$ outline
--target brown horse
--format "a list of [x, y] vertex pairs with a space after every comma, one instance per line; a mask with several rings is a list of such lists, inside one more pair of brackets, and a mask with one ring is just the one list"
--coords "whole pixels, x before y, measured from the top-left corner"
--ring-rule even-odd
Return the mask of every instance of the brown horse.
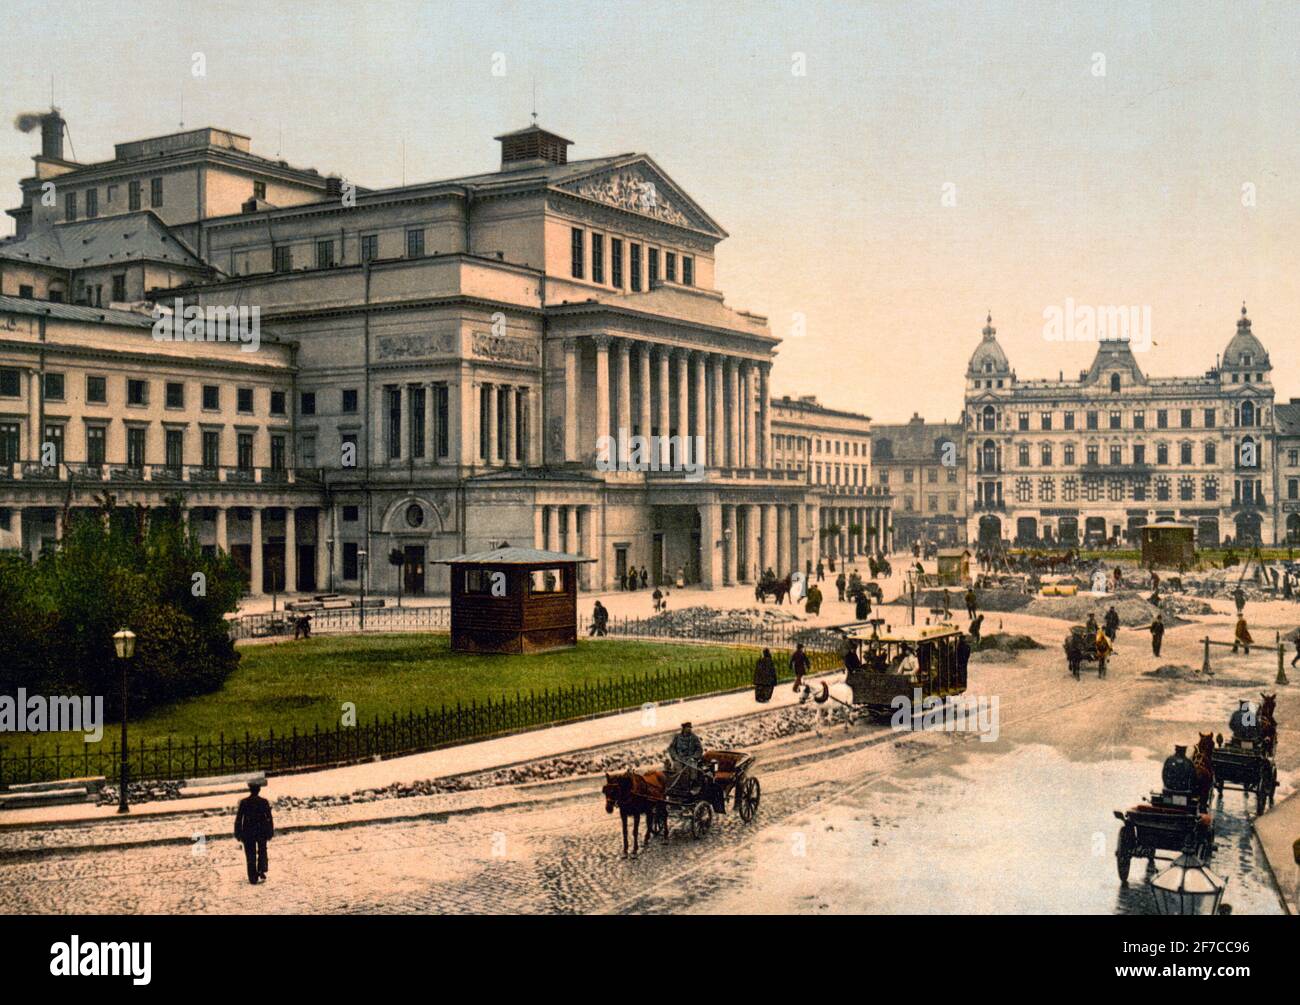
[[769, 594], [773, 596], [777, 605], [783, 605], [791, 590], [792, 582], [792, 576], [788, 575], [781, 579], [760, 580], [755, 586], [755, 600], [763, 604]]
[[1212, 733], [1198, 733], [1198, 741], [1192, 757], [1195, 773], [1195, 792], [1198, 802], [1198, 810], [1202, 813], [1207, 812], [1214, 781], [1212, 754], [1215, 745]]
[[639, 773], [629, 771], [619, 774], [606, 774], [606, 783], [602, 789], [606, 802], [606, 813], [612, 813], [616, 805], [620, 812], [623, 835], [623, 857], [628, 855], [628, 818], [633, 817], [632, 835], [633, 839], [632, 857], [639, 855], [639, 834], [641, 817], [646, 815], [646, 839], [648, 844], [651, 834], [651, 825], [656, 815], [662, 811], [664, 794], [667, 787], [666, 777], [662, 771]]
[[1275, 716], [1276, 693], [1266, 694], [1261, 692], [1262, 703], [1258, 713], [1258, 734], [1260, 746], [1263, 753], [1271, 756], [1275, 749], [1277, 733], [1277, 724]]

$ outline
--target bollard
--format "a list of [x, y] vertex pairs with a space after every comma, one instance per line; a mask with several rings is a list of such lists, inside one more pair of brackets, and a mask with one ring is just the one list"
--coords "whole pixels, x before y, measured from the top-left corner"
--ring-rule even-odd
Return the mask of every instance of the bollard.
[[1204, 640], [1204, 657], [1201, 672], [1207, 674], [1211, 673], [1210, 660], [1210, 641], [1208, 635]]

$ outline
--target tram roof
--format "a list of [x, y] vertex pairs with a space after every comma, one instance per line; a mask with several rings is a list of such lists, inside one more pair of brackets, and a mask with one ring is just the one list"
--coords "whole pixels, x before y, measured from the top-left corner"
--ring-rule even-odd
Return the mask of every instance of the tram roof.
[[881, 630], [878, 634], [871, 622], [859, 622], [837, 627], [837, 630], [850, 639], [865, 641], [905, 642], [916, 643], [961, 635], [962, 631], [957, 625], [948, 623], [933, 625], [905, 625]]

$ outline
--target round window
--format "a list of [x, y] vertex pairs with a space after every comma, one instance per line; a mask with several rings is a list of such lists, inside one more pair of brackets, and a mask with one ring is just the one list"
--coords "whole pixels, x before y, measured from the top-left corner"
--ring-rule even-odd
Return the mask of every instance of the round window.
[[423, 525], [425, 518], [423, 509], [419, 503], [413, 503], [408, 506], [405, 517], [409, 527], [417, 528]]

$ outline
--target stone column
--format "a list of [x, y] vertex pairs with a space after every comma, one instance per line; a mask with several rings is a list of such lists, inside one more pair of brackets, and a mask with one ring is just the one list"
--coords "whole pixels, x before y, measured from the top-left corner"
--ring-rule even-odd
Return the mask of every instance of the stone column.
[[710, 463], [711, 439], [708, 432], [709, 401], [707, 391], [707, 381], [706, 358], [703, 353], [693, 352], [692, 357], [695, 380], [694, 401], [694, 424], [690, 431], [693, 437], [698, 436], [699, 440], [692, 439], [690, 449], [692, 463], [702, 466]]
[[42, 399], [42, 389], [40, 385], [40, 372], [34, 368], [29, 374], [28, 415], [28, 444], [27, 459], [38, 461], [41, 459], [41, 443], [44, 432], [40, 427], [40, 403]]
[[678, 392], [676, 415], [676, 426], [679, 443], [676, 461], [680, 466], [691, 462], [689, 421], [690, 399], [690, 378], [689, 355], [686, 350], [674, 350], [677, 364], [676, 381]]
[[394, 387], [394, 393], [399, 413], [399, 447], [398, 454], [399, 458], [408, 460], [412, 457], [411, 448], [412, 440], [410, 426], [410, 403], [409, 390], [405, 385], [399, 384]]
[[559, 507], [552, 505], [546, 507], [547, 513], [547, 528], [546, 533], [547, 539], [546, 550], [556, 552], [560, 551], [559, 536]]
[[658, 386], [658, 423], [660, 440], [659, 445], [659, 465], [666, 470], [671, 464], [670, 446], [671, 420], [670, 414], [671, 398], [670, 373], [670, 348], [660, 346], [657, 350], [659, 359]]
[[463, 368], [458, 381], [448, 389], [452, 396], [451, 409], [454, 424], [452, 441], [455, 445], [457, 461], [460, 465], [468, 467], [478, 463], [478, 441], [479, 397], [476, 386], [467, 370]]
[[726, 467], [728, 442], [725, 405], [724, 399], [725, 365], [723, 356], [712, 356], [713, 377], [712, 394], [712, 427], [708, 435], [709, 445], [709, 456], [714, 467]]
[[543, 410], [541, 406], [541, 392], [539, 387], [532, 387], [527, 389], [528, 413], [525, 431], [527, 435], [528, 451], [527, 463], [529, 467], [541, 467], [543, 454], [542, 445], [542, 437], [543, 431], [542, 424]]
[[578, 507], [574, 505], [568, 505], [566, 509], [567, 515], [565, 550], [567, 554], [580, 554], [579, 539], [578, 514]]
[[777, 563], [773, 556], [779, 554], [777, 547], [776, 513], [777, 507], [770, 504], [765, 504], [761, 506], [762, 526], [762, 533], [759, 563], [759, 573], [771, 567], [775, 572]]
[[720, 506], [722, 533], [718, 536], [722, 543], [721, 548], [721, 560], [722, 564], [721, 585], [725, 586], [733, 584], [736, 570], [735, 556], [737, 535], [735, 507], [724, 504]]
[[329, 510], [322, 508], [317, 508], [316, 513], [315, 557], [316, 571], [316, 591], [321, 594], [328, 589], [329, 564], [329, 552], [327, 541], [329, 534]]
[[579, 460], [577, 452], [578, 433], [579, 367], [579, 353], [576, 339], [564, 339], [565, 361], [565, 408], [564, 431], [564, 461], [575, 462]]
[[770, 384], [771, 363], [763, 363], [759, 369], [759, 392], [760, 428], [759, 445], [760, 451], [757, 464], [766, 469], [773, 468], [772, 457], [773, 446], [771, 429]]
[[[595, 512], [593, 507], [585, 506], [581, 526], [584, 557], [600, 559], [600, 549], [596, 539]], [[601, 562], [583, 563], [579, 566], [580, 583], [587, 589], [593, 588], [593, 577], [598, 577]]]
[[639, 422], [640, 432], [647, 442], [653, 430], [652, 389], [651, 344], [643, 342], [638, 347], [639, 371], [638, 375], [639, 395]]
[[426, 403], [426, 410], [425, 421], [426, 459], [431, 466], [438, 464], [437, 440], [436, 395], [437, 382], [431, 382], [424, 385], [424, 391]]
[[498, 415], [499, 387], [496, 383], [485, 384], [488, 388], [487, 411], [486, 419], [488, 434], [488, 441], [487, 464], [492, 465], [497, 465], [501, 463], [502, 459], [500, 455], [499, 444]]
[[631, 396], [630, 379], [631, 375], [630, 356], [630, 343], [624, 339], [619, 339], [616, 349], [617, 369], [617, 430], [618, 446], [617, 455], [620, 463], [625, 465], [629, 459], [628, 452], [629, 444], [628, 439], [631, 433]]
[[11, 509], [12, 527], [12, 533], [14, 534], [19, 554], [26, 559], [27, 555], [24, 538], [23, 517], [23, 511], [22, 507], [15, 507]]
[[788, 505], [779, 503], [776, 507], [776, 562], [774, 570], [779, 578], [790, 572], [791, 553], [790, 544], [790, 511]]
[[536, 504], [534, 506], [534, 547], [540, 550], [545, 549], [545, 515], [543, 506]]
[[388, 396], [388, 389], [381, 384], [375, 391], [372, 407], [373, 411], [373, 422], [369, 439], [369, 447], [372, 451], [372, 456], [367, 458], [367, 462], [377, 466], [385, 463], [391, 459], [388, 447], [388, 421], [386, 407]]
[[744, 457], [744, 465], [749, 468], [758, 467], [757, 432], [753, 405], [756, 380], [754, 364], [746, 361], [742, 366], [742, 406], [741, 413], [743, 417], [745, 438], [743, 451]]
[[722, 535], [722, 508], [717, 502], [699, 505], [700, 523], [700, 568], [699, 572], [702, 588], [713, 589], [722, 585], [724, 577], [723, 550], [719, 545]]
[[726, 370], [726, 391], [727, 411], [730, 419], [729, 434], [728, 465], [733, 468], [744, 466], [741, 454], [742, 444], [741, 432], [742, 410], [739, 369], [739, 361], [728, 358]]
[[286, 506], [285, 511], [285, 535], [283, 568], [284, 576], [284, 592], [289, 593], [296, 592], [297, 586], [296, 518], [296, 509], [292, 506]]
[[250, 547], [250, 593], [261, 594], [263, 590], [262, 519], [261, 508], [253, 507], [250, 512], [251, 520]]
[[595, 431], [598, 459], [612, 460], [615, 454], [607, 446], [603, 452], [600, 448], [601, 438], [609, 436], [610, 426], [610, 396], [609, 339], [605, 336], [595, 336], [594, 342], [596, 353], [596, 371], [595, 406], [596, 426]]
[[517, 429], [518, 409], [517, 405], [518, 389], [511, 385], [501, 385], [505, 396], [505, 454], [502, 460], [507, 467], [513, 467], [517, 465], [520, 452], [520, 446], [517, 441]]
[[741, 578], [741, 582], [753, 582], [760, 571], [756, 568], [760, 558], [760, 541], [761, 523], [759, 506], [751, 504], [745, 507], [745, 524], [746, 544], [744, 562]]
[[229, 552], [227, 521], [227, 508], [218, 506], [215, 510], [215, 543], [219, 552], [225, 553]]

